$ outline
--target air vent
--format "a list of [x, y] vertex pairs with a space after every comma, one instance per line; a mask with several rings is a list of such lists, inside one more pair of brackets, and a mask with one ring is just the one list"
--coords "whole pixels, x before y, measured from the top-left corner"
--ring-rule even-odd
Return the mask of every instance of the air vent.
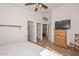
[[43, 20], [48, 21], [48, 18], [47, 17], [43, 17]]

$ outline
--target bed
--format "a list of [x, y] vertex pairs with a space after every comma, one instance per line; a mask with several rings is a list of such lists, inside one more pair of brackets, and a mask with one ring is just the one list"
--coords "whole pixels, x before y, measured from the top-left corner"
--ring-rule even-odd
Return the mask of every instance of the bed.
[[[44, 55], [44, 56], [47, 56], [47, 55], [44, 55], [45, 53], [49, 53], [50, 54], [51, 53], [51, 55], [48, 55], [48, 56], [58, 56], [59, 54], [55, 53], [54, 51], [52, 53], [51, 52], [48, 52], [49, 50], [46, 52], [46, 48], [43, 48], [44, 47], [38, 46], [39, 45], [33, 44], [33, 43], [27, 41], [28, 42], [20, 41], [20, 42], [12, 43], [12, 44], [8, 44], [8, 45], [0, 46], [0, 56], [43, 56]], [[45, 52], [44, 51], [45, 50]], [[43, 55], [42, 55], [43, 54]]]

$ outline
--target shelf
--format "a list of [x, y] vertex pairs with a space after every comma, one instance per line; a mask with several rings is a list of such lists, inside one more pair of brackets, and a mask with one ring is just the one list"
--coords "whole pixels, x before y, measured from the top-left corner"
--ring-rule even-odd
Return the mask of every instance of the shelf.
[[21, 26], [13, 25], [4, 25], [0, 24], [0, 26], [11, 27], [18, 27], [20, 30]]

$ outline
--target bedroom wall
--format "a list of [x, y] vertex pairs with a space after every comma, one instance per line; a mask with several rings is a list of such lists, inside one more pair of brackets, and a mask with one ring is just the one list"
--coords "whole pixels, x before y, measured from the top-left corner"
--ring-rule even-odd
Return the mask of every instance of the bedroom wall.
[[68, 46], [70, 42], [73, 42], [75, 38], [74, 34], [77, 33], [79, 34], [79, 25], [78, 27], [79, 23], [79, 4], [65, 4], [61, 6], [56, 8], [53, 10], [52, 9], [51, 20], [51, 33], [52, 31], [51, 37], [51, 41], [54, 42], [54, 31], [55, 25], [55, 21], [66, 19], [70, 19], [71, 21], [71, 29], [67, 30], [67, 40], [68, 44], [67, 42]]
[[[34, 21], [35, 26], [36, 28], [36, 23], [39, 22], [39, 23], [43, 23], [42, 19], [43, 15], [40, 13], [33, 11], [32, 11], [22, 8], [8, 4], [0, 4], [0, 24], [1, 24], [5, 25], [3, 24], [8, 25], [18, 25], [23, 26], [19, 29], [14, 27], [0, 27], [0, 45], [3, 45], [8, 44], [14, 42], [26, 40], [25, 41], [27, 40], [27, 21], [29, 20]], [[36, 32], [35, 31], [34, 36], [36, 37], [36, 33], [35, 35]], [[36, 29], [34, 30], [36, 31]]]

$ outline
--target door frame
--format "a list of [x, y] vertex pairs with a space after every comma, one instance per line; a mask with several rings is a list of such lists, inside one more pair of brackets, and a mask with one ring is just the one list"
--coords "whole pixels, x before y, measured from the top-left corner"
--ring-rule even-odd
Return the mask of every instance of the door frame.
[[37, 38], [37, 28], [38, 28], [37, 24], [40, 24], [41, 26], [41, 35], [40, 39], [42, 40], [42, 23], [37, 22], [36, 27], [36, 40]]

